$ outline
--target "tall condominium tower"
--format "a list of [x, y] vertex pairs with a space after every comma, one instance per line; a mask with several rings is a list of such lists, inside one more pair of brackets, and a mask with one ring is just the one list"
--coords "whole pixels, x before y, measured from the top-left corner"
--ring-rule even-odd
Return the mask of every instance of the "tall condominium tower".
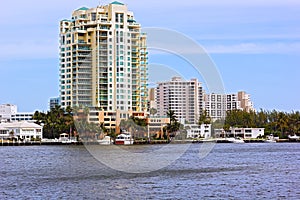
[[80, 106], [97, 107], [104, 111], [124, 111], [142, 112], [147, 109], [147, 63], [146, 34], [141, 32], [141, 25], [135, 21], [133, 13], [128, 10], [127, 6], [119, 2], [112, 2], [110, 4], [93, 8], [87, 8], [83, 7], [77, 10], [73, 11], [71, 19], [65, 19], [60, 22], [60, 98], [62, 107], [72, 106]]
[[177, 119], [181, 120], [185, 120], [191, 123], [197, 123], [203, 108], [203, 91], [201, 83], [196, 79], [192, 79], [189, 81], [182, 80], [180, 77], [173, 77], [171, 81], [158, 83], [156, 90], [156, 100], [158, 115], [162, 116], [166, 116], [167, 112], [170, 110], [174, 111]]

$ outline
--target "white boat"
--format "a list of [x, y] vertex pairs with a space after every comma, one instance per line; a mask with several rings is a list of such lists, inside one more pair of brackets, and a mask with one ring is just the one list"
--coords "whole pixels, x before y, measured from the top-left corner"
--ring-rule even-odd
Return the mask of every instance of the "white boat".
[[269, 143], [276, 143], [276, 140], [272, 139], [267, 139], [265, 140], [264, 141], [264, 142]]
[[268, 136], [266, 140], [264, 140], [264, 142], [269, 143], [276, 143], [276, 139], [274, 138], [272, 134]]
[[132, 145], [134, 143], [134, 139], [130, 136], [132, 135], [128, 133], [123, 133], [119, 135], [118, 135], [116, 139], [115, 140], [115, 144], [118, 145]]
[[300, 137], [296, 135], [290, 136], [289, 134], [288, 138], [291, 140], [298, 141], [300, 138]]
[[103, 139], [99, 140], [96, 141], [101, 145], [111, 145], [112, 143], [111, 137], [109, 136], [105, 136]]
[[243, 139], [238, 137], [234, 138], [227, 138], [227, 141], [234, 143], [245, 143]]
[[61, 143], [64, 144], [71, 144], [73, 142], [70, 140], [62, 140]]

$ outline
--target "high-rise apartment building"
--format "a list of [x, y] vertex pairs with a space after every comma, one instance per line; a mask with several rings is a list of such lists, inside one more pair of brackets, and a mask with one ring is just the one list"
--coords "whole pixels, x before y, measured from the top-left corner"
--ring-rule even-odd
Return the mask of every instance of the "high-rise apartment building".
[[250, 95], [242, 91], [235, 94], [213, 94], [215, 93], [209, 94], [205, 94], [204, 97], [204, 108], [208, 115], [214, 120], [221, 119], [225, 119], [226, 115], [226, 112], [230, 110], [244, 110], [248, 112], [252, 110], [254, 110], [253, 105], [250, 99]]
[[133, 12], [128, 11], [127, 5], [118, 2], [112, 2], [112, 3], [94, 8], [81, 8], [74, 11], [71, 18], [60, 21], [60, 99], [62, 107], [72, 106], [81, 106], [96, 107], [103, 111], [119, 111], [124, 112], [128, 111], [139, 112], [144, 112], [147, 108], [147, 61], [146, 34], [141, 32], [141, 25], [135, 21]]
[[189, 81], [182, 80], [180, 77], [172, 77], [171, 81], [158, 83], [156, 90], [156, 100], [158, 115], [161, 116], [166, 116], [167, 112], [170, 110], [174, 111], [176, 116], [178, 120], [184, 120], [190, 123], [197, 123], [203, 107], [203, 91], [201, 83], [196, 79], [192, 79]]

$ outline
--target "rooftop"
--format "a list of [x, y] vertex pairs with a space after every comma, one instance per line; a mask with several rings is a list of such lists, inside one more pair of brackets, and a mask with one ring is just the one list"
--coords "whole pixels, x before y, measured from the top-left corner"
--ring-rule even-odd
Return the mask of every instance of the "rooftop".
[[0, 129], [15, 128], [41, 128], [43, 127], [39, 125], [34, 123], [23, 121], [21, 122], [14, 122], [4, 123], [0, 123]]
[[110, 4], [119, 5], [125, 5], [123, 3], [116, 1], [115, 1]]
[[90, 9], [86, 7], [82, 7], [76, 10], [77, 11], [85, 11]]

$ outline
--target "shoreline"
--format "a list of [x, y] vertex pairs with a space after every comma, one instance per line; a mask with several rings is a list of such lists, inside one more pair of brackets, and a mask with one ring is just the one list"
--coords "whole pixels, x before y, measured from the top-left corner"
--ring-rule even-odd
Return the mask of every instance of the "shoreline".
[[[174, 140], [170, 141], [166, 140], [152, 140], [149, 142], [146, 140], [135, 141], [133, 145], [149, 145], [164, 144], [168, 144], [170, 143], [175, 144], [196, 143], [204, 143], [208, 142], [217, 143], [232, 143], [230, 141], [218, 138], [213, 138], [215, 139], [203, 140]], [[78, 142], [62, 142], [56, 141], [58, 142], [32, 141], [22, 142], [2, 141], [4, 142], [0, 142], [0, 146], [39, 146], [46, 145], [44, 146], [50, 145], [48, 146], [63, 145], [84, 145], [84, 143], [80, 141]], [[245, 144], [246, 143], [266, 143], [265, 140], [259, 139], [244, 139]], [[300, 143], [300, 141], [285, 139], [280, 139], [275, 142], [277, 143]], [[100, 145], [96, 142], [90, 142], [87, 144], [96, 145]]]

